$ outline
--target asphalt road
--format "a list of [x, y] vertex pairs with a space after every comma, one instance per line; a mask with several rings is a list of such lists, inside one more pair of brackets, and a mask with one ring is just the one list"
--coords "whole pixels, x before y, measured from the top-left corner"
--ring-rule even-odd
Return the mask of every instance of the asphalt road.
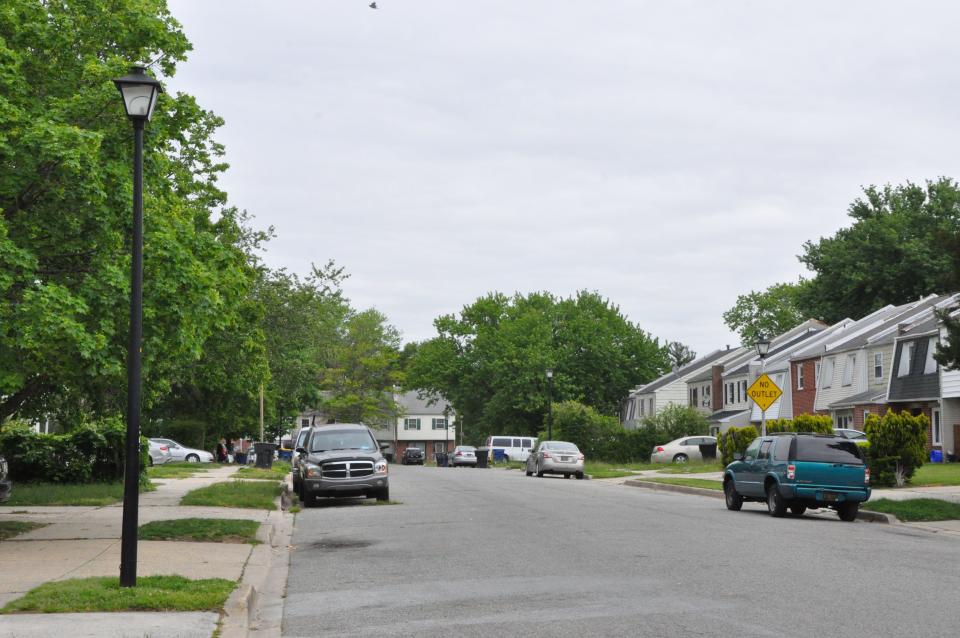
[[901, 527], [866, 522], [842, 523], [834, 516], [772, 519], [759, 504], [746, 504], [742, 513], [727, 512], [720, 499], [658, 492], [595, 481], [527, 478], [519, 471], [391, 466], [391, 496], [401, 504], [381, 506], [361, 505], [364, 501], [306, 510], [297, 515], [283, 625], [285, 636], [674, 636], [777, 636], [956, 635], [960, 627], [956, 604], [960, 595], [960, 540]]

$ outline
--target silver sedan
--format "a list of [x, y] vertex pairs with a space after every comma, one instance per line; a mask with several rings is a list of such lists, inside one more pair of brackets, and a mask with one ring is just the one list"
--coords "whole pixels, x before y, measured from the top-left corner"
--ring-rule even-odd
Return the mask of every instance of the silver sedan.
[[449, 463], [450, 467], [467, 466], [475, 467], [477, 463], [476, 452], [476, 448], [472, 446], [457, 446], [449, 457]]
[[578, 479], [584, 479], [584, 456], [574, 443], [559, 441], [541, 441], [534, 452], [527, 458], [525, 471], [527, 476], [536, 475], [541, 478], [546, 474], [563, 474], [566, 479], [574, 475]]

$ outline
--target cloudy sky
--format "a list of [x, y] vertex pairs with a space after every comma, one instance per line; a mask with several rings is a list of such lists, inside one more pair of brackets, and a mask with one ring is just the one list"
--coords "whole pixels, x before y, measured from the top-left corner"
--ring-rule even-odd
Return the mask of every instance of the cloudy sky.
[[277, 227], [266, 262], [301, 274], [332, 257], [352, 274], [345, 290], [356, 306], [380, 308], [410, 341], [433, 336], [432, 320], [487, 293], [546, 290], [565, 297], [580, 289], [596, 290], [614, 301], [631, 320], [661, 339], [683, 341], [702, 354], [737, 340], [720, 318], [740, 294], [797, 277], [805, 271], [796, 258], [804, 241], [832, 234], [847, 223], [846, 208], [863, 186], [957, 174], [960, 39], [956, 38], [960, 6], [949, 2], [812, 1], [791, 3], [752, 1], [378, 0], [379, 10], [367, 8], [368, 0], [169, 0], [195, 49], [166, 88], [188, 92], [227, 120], [217, 139], [226, 144], [231, 169], [222, 182], [234, 205], [250, 210], [260, 225]]

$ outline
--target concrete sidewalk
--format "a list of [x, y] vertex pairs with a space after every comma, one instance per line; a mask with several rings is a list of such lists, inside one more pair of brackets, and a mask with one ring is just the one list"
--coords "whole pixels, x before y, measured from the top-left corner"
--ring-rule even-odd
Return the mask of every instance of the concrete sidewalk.
[[[99, 507], [0, 507], [0, 520], [43, 522], [48, 525], [0, 543], [0, 607], [44, 582], [90, 576], [119, 576], [122, 503]], [[49, 635], [60, 632], [75, 636], [211, 636], [221, 616], [215, 612], [185, 613], [152, 612], [147, 613], [73, 614], [31, 614], [0, 616], [0, 637]], [[223, 578], [240, 581], [254, 548], [251, 544], [154, 541], [139, 541], [137, 572], [139, 576], [176, 574], [191, 578]], [[179, 501], [188, 491], [229, 479], [239, 466], [214, 467], [189, 479], [154, 479], [157, 491], [140, 494], [139, 525], [152, 521], [185, 518], [242, 518], [264, 523], [270, 521], [271, 511], [245, 509], [179, 506]]]

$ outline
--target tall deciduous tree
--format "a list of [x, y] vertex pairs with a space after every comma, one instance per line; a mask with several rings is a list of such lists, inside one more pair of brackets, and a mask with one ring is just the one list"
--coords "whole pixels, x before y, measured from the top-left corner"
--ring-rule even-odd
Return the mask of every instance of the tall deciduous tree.
[[[0, 419], [16, 413], [28, 415], [60, 406], [67, 395], [73, 407], [96, 413], [118, 412], [125, 396], [125, 359], [128, 329], [131, 206], [132, 202], [132, 130], [111, 80], [125, 73], [131, 60], [156, 60], [154, 71], [164, 78], [171, 77], [191, 46], [161, 0], [92, 0], [88, 2], [45, 2], [38, 0], [5, 0], [0, 9]], [[211, 137], [222, 120], [199, 106], [189, 94], [162, 94], [145, 135], [144, 403], [148, 407], [168, 392], [173, 382], [200, 359], [210, 336], [243, 322], [243, 304], [252, 280], [247, 256], [238, 241], [236, 217], [215, 215], [225, 204], [225, 194], [216, 186], [223, 150]]]
[[666, 366], [666, 351], [654, 338], [624, 317], [617, 307], [593, 292], [582, 292], [571, 298], [558, 299], [544, 292], [511, 297], [496, 292], [478, 299], [456, 315], [442, 316], [433, 321], [439, 336], [421, 343], [407, 368], [407, 387], [448, 398], [469, 430], [467, 436], [475, 442], [496, 431], [534, 435], [544, 427], [550, 388], [544, 371], [553, 368], [553, 401], [576, 400], [609, 415], [616, 414], [619, 402], [629, 388], [657, 377]]
[[739, 334], [743, 345], [750, 346], [756, 343], [759, 336], [771, 337], [792, 329], [803, 321], [804, 317], [798, 303], [798, 297], [805, 282], [798, 284], [783, 283], [773, 285], [761, 292], [754, 291], [738, 297], [734, 306], [723, 314], [724, 321], [731, 330]]
[[675, 341], [667, 344], [666, 350], [669, 366], [679, 368], [695, 360], [696, 354], [691, 348], [680, 342]]
[[922, 185], [907, 183], [899, 186], [869, 187], [864, 190], [864, 197], [855, 201], [848, 211], [854, 223], [828, 238], [806, 242], [800, 259], [815, 275], [800, 292], [799, 303], [808, 315], [832, 323], [847, 317], [858, 319], [887, 304], [903, 304], [929, 294], [957, 290], [960, 285], [960, 255], [956, 250], [960, 233], [960, 190], [954, 179], [942, 178]]

